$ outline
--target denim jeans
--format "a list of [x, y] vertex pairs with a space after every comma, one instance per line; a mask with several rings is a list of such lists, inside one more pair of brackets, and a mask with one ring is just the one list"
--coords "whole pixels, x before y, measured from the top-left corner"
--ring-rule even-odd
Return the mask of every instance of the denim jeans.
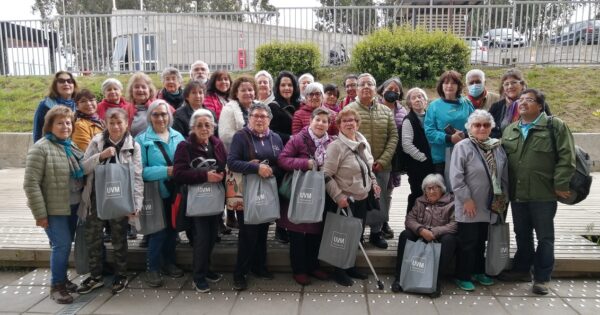
[[[152, 234], [148, 235], [147, 267], [147, 270], [151, 272], [159, 272], [162, 266], [165, 266], [171, 264], [175, 264], [176, 249], [177, 241], [176, 243], [177, 232], [172, 227], [170, 223], [171, 214], [169, 210], [165, 210], [165, 215], [167, 219], [166, 228]], [[170, 209], [170, 204], [169, 200], [164, 200], [165, 209]]]
[[[513, 221], [516, 240], [517, 248], [513, 263], [513, 270], [519, 272], [529, 272], [533, 265], [533, 270], [534, 280], [544, 282], [550, 280], [554, 265], [554, 224], [553, 220], [557, 209], [557, 201], [549, 202], [511, 202]], [[538, 244], [534, 251], [533, 231], [535, 231]]]
[[64, 284], [67, 280], [68, 259], [71, 251], [71, 247], [76, 227], [77, 217], [76, 213], [78, 205], [71, 205], [71, 215], [67, 216], [63, 215], [48, 215], [48, 226], [45, 231], [49, 239], [52, 251], [50, 257], [51, 281], [51, 285]]

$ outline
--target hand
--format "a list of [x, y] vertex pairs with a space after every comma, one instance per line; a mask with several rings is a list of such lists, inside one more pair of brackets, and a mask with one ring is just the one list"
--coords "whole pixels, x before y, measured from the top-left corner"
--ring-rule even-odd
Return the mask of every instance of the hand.
[[173, 173], [173, 166], [168, 166], [167, 169], [167, 173], [168, 177], [172, 177]]
[[133, 219], [139, 217], [140, 211], [141, 211], [140, 209], [136, 209], [132, 214], [128, 215], [129, 220], [130, 219]]
[[372, 167], [372, 171], [377, 173], [378, 172], [382, 171], [383, 170], [383, 166], [380, 163], [376, 162], [375, 162]]
[[463, 139], [464, 139], [464, 133], [461, 131], [456, 131], [451, 137], [451, 141], [454, 145]]
[[313, 169], [315, 161], [313, 159], [309, 159], [308, 162], [308, 169], [311, 170]]
[[220, 173], [215, 170], [212, 170], [207, 172], [207, 181], [211, 183], [217, 183], [222, 181], [224, 176], [224, 174], [222, 173]]
[[435, 237], [432, 231], [428, 230], [429, 229], [422, 228], [419, 233], [422, 238], [429, 242], [435, 239]]
[[44, 219], [37, 219], [36, 222], [36, 226], [38, 226], [45, 229], [49, 227], [48, 219], [46, 218], [42, 218]]
[[338, 207], [341, 208], [348, 208], [349, 206], [348, 200], [347, 197], [343, 196], [345, 197], [340, 198], [337, 202]]
[[372, 187], [373, 191], [374, 189], [374, 194], [376, 198], [379, 198], [380, 196], [381, 190], [380, 186], [376, 183], [374, 183]]
[[110, 147], [104, 150], [100, 153], [100, 158], [101, 160], [105, 160], [110, 158], [116, 155], [116, 151], [114, 147]]
[[259, 176], [264, 177], [262, 178], [267, 178], [273, 175], [273, 173], [271, 167], [265, 164], [261, 164], [260, 163], [258, 172]]
[[569, 191], [563, 191], [555, 190], [555, 194], [560, 198], [565, 199], [569, 198], [571, 196], [571, 192]]
[[467, 217], [471, 217], [471, 218], [475, 216], [477, 211], [475, 203], [472, 199], [468, 199], [470, 200], [465, 201], [464, 206], [464, 213]]

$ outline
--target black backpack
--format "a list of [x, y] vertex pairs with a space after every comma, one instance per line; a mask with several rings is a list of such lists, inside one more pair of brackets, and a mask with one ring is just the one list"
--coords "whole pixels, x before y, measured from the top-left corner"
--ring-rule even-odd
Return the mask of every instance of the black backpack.
[[[576, 204], [584, 200], [589, 194], [592, 182], [592, 177], [590, 174], [590, 157], [588, 153], [579, 146], [575, 145], [576, 163], [576, 169], [569, 183], [569, 188], [571, 195], [568, 199], [558, 198], [558, 201], [565, 204], [572, 205]], [[549, 129], [554, 152], [557, 153], [556, 139], [554, 133], [553, 116], [549, 116], [547, 128]]]

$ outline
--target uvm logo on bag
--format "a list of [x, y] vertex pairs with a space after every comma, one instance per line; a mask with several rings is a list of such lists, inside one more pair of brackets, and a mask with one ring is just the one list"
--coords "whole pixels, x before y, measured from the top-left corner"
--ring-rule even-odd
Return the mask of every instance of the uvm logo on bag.
[[145, 213], [144, 214], [148, 216], [153, 215], [153, 210], [152, 203], [143, 203], [142, 207], [143, 209], [141, 210]]
[[346, 245], [346, 241], [347, 235], [346, 233], [342, 233], [334, 231], [333, 230], [332, 237], [331, 246], [341, 249], [345, 249]]
[[312, 192], [312, 188], [305, 188], [300, 191], [299, 194], [297, 202], [300, 204], [313, 204]]
[[114, 182], [107, 182], [105, 188], [106, 186], [106, 198], [114, 198], [121, 197], [121, 183], [120, 181], [116, 181]]
[[413, 256], [410, 261], [410, 271], [413, 272], [425, 273], [426, 263], [426, 258], [423, 257]]
[[500, 258], [507, 259], [509, 255], [509, 248], [508, 244], [502, 244], [501, 248], [500, 249]]
[[258, 205], [266, 205], [267, 202], [266, 197], [264, 193], [258, 193], [255, 200], [256, 201], [255, 204]]
[[196, 194], [198, 196], [210, 196], [212, 193], [212, 186], [208, 185], [202, 185], [197, 187]]

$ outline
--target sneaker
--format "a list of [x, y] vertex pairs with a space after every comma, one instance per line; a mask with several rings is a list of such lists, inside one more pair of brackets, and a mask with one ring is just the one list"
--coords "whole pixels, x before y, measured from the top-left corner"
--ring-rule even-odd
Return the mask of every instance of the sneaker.
[[494, 284], [494, 280], [484, 274], [477, 274], [473, 276], [473, 279], [479, 283], [484, 286], [490, 286]]
[[319, 280], [324, 281], [329, 280], [330, 277], [329, 274], [321, 270], [317, 269], [309, 273], [309, 275]]
[[347, 275], [351, 277], [352, 278], [363, 280], [364, 280], [368, 279], [368, 275], [364, 273], [359, 271], [356, 267], [353, 267], [346, 270]]
[[227, 217], [226, 222], [226, 226], [233, 229], [239, 229], [239, 226], [236, 218], [233, 218]]
[[163, 281], [161, 277], [159, 272], [155, 271], [150, 271], [146, 272], [146, 283], [151, 287], [160, 287], [163, 285]]
[[219, 226], [219, 233], [223, 235], [228, 235], [232, 233], [232, 229], [226, 225], [221, 221], [221, 224]]
[[252, 271], [252, 273], [255, 277], [266, 280], [270, 280], [274, 279], [274, 274], [265, 269], [261, 269], [263, 270], [256, 271]]
[[388, 222], [384, 222], [383, 225], [382, 229], [383, 237], [386, 239], [393, 239], [394, 237], [394, 233], [393, 229], [389, 226]]
[[187, 237], [186, 233], [184, 232], [179, 232], [178, 235], [178, 243], [181, 244], [185, 245], [190, 244], [190, 240]]
[[106, 233], [106, 231], [103, 236], [103, 242], [106, 243], [111, 243], [112, 239], [112, 237], [110, 233]]
[[282, 228], [278, 227], [276, 227], [275, 236], [275, 240], [283, 244], [285, 244], [289, 243], [289, 238], [286, 230]]
[[403, 292], [403, 290], [401, 286], [400, 287], [399, 279], [395, 279], [393, 283], [392, 284], [391, 288], [392, 292], [397, 293]]
[[298, 284], [303, 285], [308, 285], [311, 283], [309, 278], [307, 274], [295, 274], [294, 273], [293, 278]]
[[128, 277], [123, 275], [116, 275], [113, 280], [112, 285], [112, 289], [111, 287], [112, 294], [116, 294], [121, 292], [125, 289], [128, 284]]
[[206, 276], [206, 280], [210, 282], [215, 283], [216, 283], [223, 279], [223, 275], [215, 272], [209, 271], [208, 271]]
[[86, 294], [98, 288], [100, 288], [104, 286], [103, 279], [101, 276], [96, 277], [90, 276], [89, 277], [85, 279], [77, 290], [77, 293], [82, 294]]
[[148, 236], [146, 235], [145, 234], [142, 238], [142, 239], [139, 244], [139, 247], [142, 248], [147, 248], [148, 246]]
[[238, 291], [242, 291], [247, 289], [248, 285], [247, 284], [246, 278], [243, 276], [239, 277], [234, 277], [233, 284], [234, 289]]
[[78, 288], [78, 286], [69, 280], [67, 279], [65, 283], [65, 286], [68, 292], [71, 293], [76, 293]]
[[206, 280], [198, 280], [200, 281], [195, 281], [193, 282], [193, 286], [196, 291], [200, 293], [206, 293], [210, 292], [210, 288]]
[[542, 282], [534, 281], [533, 288], [532, 286], [532, 291], [534, 294], [541, 295], [547, 295], [549, 292], [548, 285], [547, 287], [547, 282]]
[[475, 288], [474, 284], [470, 281], [465, 281], [457, 279], [456, 278], [455, 283], [460, 289], [461, 289], [465, 291], [474, 291], [475, 289]]
[[368, 241], [376, 247], [382, 249], [386, 249], [388, 248], [388, 244], [386, 240], [383, 237], [383, 233], [381, 232], [377, 232], [379, 233], [371, 234]]
[[528, 272], [506, 271], [504, 271], [498, 275], [497, 278], [502, 281], [507, 282], [531, 282], [531, 274]]
[[73, 302], [73, 298], [69, 293], [66, 288], [64, 284], [58, 284], [56, 285], [51, 287], [50, 294], [50, 298], [59, 304], [70, 304]]
[[184, 273], [182, 269], [173, 264], [168, 264], [162, 268], [161, 273], [166, 276], [168, 276], [174, 278], [180, 278], [184, 276]]
[[135, 227], [130, 225], [130, 229], [128, 230], [127, 235], [128, 240], [133, 240], [137, 239], [137, 231]]
[[333, 274], [333, 278], [336, 283], [342, 286], [352, 286], [354, 282], [346, 272], [345, 270], [336, 268], [335, 272]]

